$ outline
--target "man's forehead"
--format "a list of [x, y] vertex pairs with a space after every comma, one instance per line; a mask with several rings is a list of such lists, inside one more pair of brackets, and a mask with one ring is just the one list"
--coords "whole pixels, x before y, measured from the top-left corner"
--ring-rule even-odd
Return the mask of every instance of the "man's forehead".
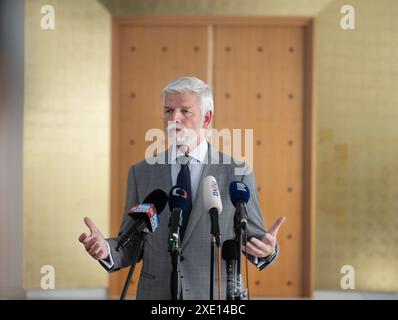
[[197, 103], [199, 100], [199, 96], [197, 93], [191, 92], [184, 92], [180, 93], [169, 93], [165, 95], [165, 101], [167, 106], [170, 103], [182, 103], [182, 102], [186, 103], [188, 102], [192, 104]]

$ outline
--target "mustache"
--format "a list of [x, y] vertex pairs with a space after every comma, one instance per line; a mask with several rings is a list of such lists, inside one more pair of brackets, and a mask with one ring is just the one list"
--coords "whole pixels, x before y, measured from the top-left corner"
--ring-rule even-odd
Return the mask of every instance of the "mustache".
[[185, 131], [186, 129], [184, 125], [178, 123], [174, 123], [170, 122], [167, 127], [167, 131], [168, 133], [172, 133], [174, 131], [178, 129], [182, 131]]

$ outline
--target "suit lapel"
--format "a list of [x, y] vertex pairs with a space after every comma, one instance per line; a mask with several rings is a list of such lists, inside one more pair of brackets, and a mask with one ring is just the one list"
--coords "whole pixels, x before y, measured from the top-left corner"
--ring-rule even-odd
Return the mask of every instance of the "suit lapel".
[[168, 150], [165, 151], [166, 163], [164, 164], [159, 164], [159, 171], [157, 174], [156, 179], [158, 179], [159, 180], [161, 189], [166, 192], [167, 196], [172, 187], [171, 168], [171, 164], [169, 163], [168, 156]]

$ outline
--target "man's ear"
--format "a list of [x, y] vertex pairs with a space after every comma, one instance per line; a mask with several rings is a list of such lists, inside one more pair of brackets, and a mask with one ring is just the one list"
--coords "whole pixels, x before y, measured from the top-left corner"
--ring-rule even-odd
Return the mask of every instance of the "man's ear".
[[207, 129], [211, 123], [212, 119], [212, 111], [207, 111], [204, 116], [203, 122], [203, 126], [202, 127]]

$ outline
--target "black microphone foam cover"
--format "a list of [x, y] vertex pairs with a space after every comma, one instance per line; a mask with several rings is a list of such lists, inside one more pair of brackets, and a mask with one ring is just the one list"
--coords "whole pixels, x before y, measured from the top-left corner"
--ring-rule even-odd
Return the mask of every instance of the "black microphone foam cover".
[[168, 198], [167, 194], [162, 190], [158, 189], [157, 189], [153, 191], [148, 195], [147, 195], [143, 202], [144, 203], [152, 204], [155, 206], [157, 214], [160, 214], [163, 210], [167, 204]]
[[239, 258], [240, 250], [239, 250], [237, 241], [231, 239], [231, 240], [225, 240], [222, 246], [222, 258], [225, 260], [236, 260]]

